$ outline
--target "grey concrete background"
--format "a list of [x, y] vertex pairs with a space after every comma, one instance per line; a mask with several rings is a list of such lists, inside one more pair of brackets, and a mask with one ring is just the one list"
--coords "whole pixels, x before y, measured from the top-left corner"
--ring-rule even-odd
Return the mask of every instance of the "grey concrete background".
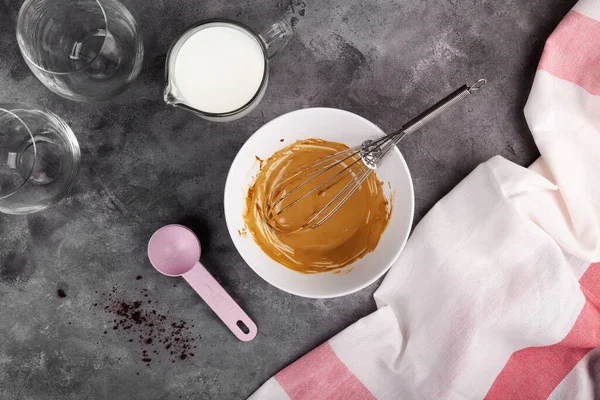
[[[526, 166], [538, 156], [522, 112], [544, 41], [575, 0], [366, 1], [344, 0], [309, 1], [125, 0], [125, 4], [141, 25], [146, 51], [143, 72], [127, 93], [111, 101], [98, 104], [80, 104], [63, 100], [45, 89], [31, 74], [19, 54], [14, 34], [20, 0], [0, 0], [0, 98], [38, 105], [61, 115], [77, 134], [82, 150], [82, 170], [71, 196], [53, 209], [25, 217], [0, 215], [0, 399], [150, 399], [205, 398], [228, 399], [245, 398], [274, 373], [375, 308], [372, 297], [376, 284], [356, 294], [333, 300], [313, 300], [294, 297], [269, 286], [250, 270], [237, 253], [225, 227], [222, 198], [226, 175], [237, 150], [254, 131], [274, 117], [296, 109], [315, 106], [335, 107], [356, 112], [389, 132], [461, 84], [485, 76], [489, 81], [483, 93], [404, 142], [401, 147], [412, 173], [416, 191], [416, 220], [478, 164], [497, 154]], [[287, 48], [272, 62], [270, 86], [263, 101], [251, 115], [233, 123], [215, 124], [162, 104], [164, 58], [170, 43], [188, 24], [215, 16], [235, 18], [259, 30], [279, 19], [293, 20], [297, 32]], [[146, 260], [146, 243], [154, 229], [172, 222], [185, 222], [201, 236], [204, 263], [257, 323], [261, 334], [252, 343], [241, 343], [232, 336], [188, 286], [156, 273]], [[113, 300], [137, 301], [143, 293], [151, 293], [152, 306], [142, 306], [146, 313], [154, 309], [172, 321], [182, 320], [194, 325], [190, 330], [196, 356], [174, 362], [168, 352], [149, 345], [148, 350], [158, 349], [149, 366], [141, 360], [143, 347], [135, 333], [112, 329], [114, 314], [103, 308]], [[57, 289], [65, 290], [66, 298], [57, 297]]]

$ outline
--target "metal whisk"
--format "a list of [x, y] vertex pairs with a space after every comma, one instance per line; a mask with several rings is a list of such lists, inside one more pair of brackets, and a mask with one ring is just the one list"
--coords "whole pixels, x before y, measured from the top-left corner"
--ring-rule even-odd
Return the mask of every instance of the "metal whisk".
[[[349, 180], [331, 199], [327, 204], [310, 215], [305, 224], [295, 231], [305, 229], [313, 229], [321, 225], [325, 222], [346, 203], [350, 197], [358, 190], [372, 172], [380, 166], [383, 159], [403, 138], [421, 128], [457, 104], [462, 100], [477, 91], [486, 83], [486, 79], [481, 79], [470, 85], [464, 85], [424, 112], [401, 127], [398, 131], [375, 140], [367, 140], [360, 145], [331, 155], [320, 159], [299, 169], [276, 185], [266, 205], [266, 219], [273, 221], [278, 216], [293, 207], [301, 206], [302, 201], [315, 193], [320, 194], [344, 180]], [[334, 174], [316, 186], [284, 206], [282, 202], [311, 182], [327, 173], [329, 170]], [[274, 229], [283, 230], [275, 224], [269, 223]], [[342, 168], [337, 172], [331, 170], [335, 168]]]

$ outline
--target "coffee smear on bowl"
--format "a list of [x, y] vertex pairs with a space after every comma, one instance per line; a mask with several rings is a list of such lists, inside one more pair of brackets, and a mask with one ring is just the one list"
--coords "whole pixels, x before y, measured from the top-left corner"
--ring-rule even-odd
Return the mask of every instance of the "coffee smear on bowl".
[[[300, 202], [277, 215], [266, 215], [267, 204], [280, 193], [288, 193], [298, 182], [282, 185], [284, 181], [297, 171], [318, 160], [349, 148], [344, 144], [316, 139], [298, 141], [274, 153], [269, 159], [262, 161], [260, 171], [247, 193], [244, 221], [254, 240], [267, 255], [277, 262], [298, 272], [310, 274], [337, 270], [351, 264], [374, 250], [387, 226], [391, 216], [391, 204], [385, 196], [382, 182], [378, 180], [375, 173], [371, 173], [356, 192], [323, 224], [313, 229], [296, 229], [303, 226], [315, 212], [327, 204], [347, 184], [353, 180], [359, 168], [365, 168], [358, 154], [330, 169], [278, 204], [276, 210], [283, 210], [292, 202], [333, 177], [332, 181], [305, 198]], [[337, 174], [347, 167], [351, 168], [352, 173]], [[272, 226], [282, 226], [287, 229], [273, 229]]]

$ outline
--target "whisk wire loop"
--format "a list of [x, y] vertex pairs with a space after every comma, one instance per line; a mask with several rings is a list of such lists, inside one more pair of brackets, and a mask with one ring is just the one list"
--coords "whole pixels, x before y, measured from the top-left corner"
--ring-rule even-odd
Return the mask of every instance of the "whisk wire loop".
[[[314, 194], [322, 194], [344, 180], [349, 179], [339, 191], [322, 207], [309, 216], [307, 221], [299, 230], [316, 228], [324, 223], [343, 206], [354, 193], [359, 190], [370, 174], [379, 167], [383, 160], [391, 150], [399, 144], [402, 139], [418, 130], [477, 91], [486, 83], [486, 79], [480, 79], [470, 86], [464, 85], [406, 124], [400, 129], [392, 134], [376, 139], [365, 141], [359, 146], [338, 152], [309, 164], [301, 168], [276, 186], [266, 208], [266, 215], [267, 219], [275, 218], [292, 207], [297, 206], [305, 199]], [[334, 174], [282, 208], [276, 209], [280, 204], [291, 195], [322, 176], [330, 170]], [[339, 172], [333, 169], [339, 166], [343, 167]], [[275, 229], [278, 227], [269, 224]], [[295, 182], [299, 183], [292, 187]]]

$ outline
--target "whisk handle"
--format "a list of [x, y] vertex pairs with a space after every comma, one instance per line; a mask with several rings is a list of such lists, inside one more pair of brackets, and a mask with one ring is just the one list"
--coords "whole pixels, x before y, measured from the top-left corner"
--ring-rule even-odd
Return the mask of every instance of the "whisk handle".
[[477, 91], [486, 83], [486, 79], [480, 79], [470, 86], [464, 85], [434, 105], [404, 125], [400, 130], [404, 133], [402, 136], [408, 135], [418, 130], [430, 122], [438, 117], [443, 113], [452, 108], [462, 100]]

